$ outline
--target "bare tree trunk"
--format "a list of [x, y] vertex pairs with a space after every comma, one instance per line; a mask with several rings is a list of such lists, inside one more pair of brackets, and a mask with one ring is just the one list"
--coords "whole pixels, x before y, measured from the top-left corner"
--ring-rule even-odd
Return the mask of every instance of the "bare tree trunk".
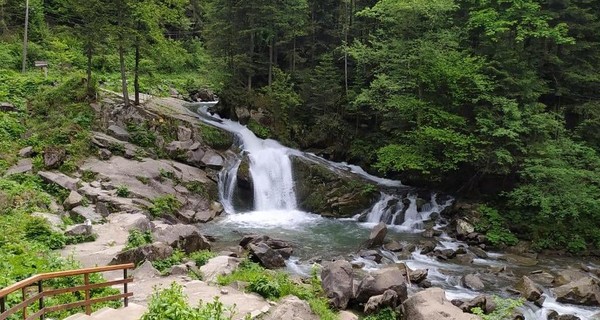
[[[255, 37], [254, 32], [251, 32], [250, 36], [250, 40], [249, 57], [251, 60], [253, 59], [255, 42]], [[247, 88], [249, 92], [252, 90], [252, 74], [251, 70], [248, 70]], [[251, 63], [252, 65], [252, 60]]]
[[135, 52], [135, 56], [134, 75], [134, 96], [135, 94], [134, 100], [134, 104], [139, 106], [140, 102], [140, 97], [139, 76], [139, 67], [140, 55], [139, 40], [136, 36]]
[[120, 70], [121, 74], [122, 86], [122, 90], [124, 102], [125, 106], [130, 106], [130, 102], [128, 92], [126, 74], [125, 65], [124, 54], [123, 41], [124, 40], [120, 39], [119, 46], [118, 51], [119, 49]]

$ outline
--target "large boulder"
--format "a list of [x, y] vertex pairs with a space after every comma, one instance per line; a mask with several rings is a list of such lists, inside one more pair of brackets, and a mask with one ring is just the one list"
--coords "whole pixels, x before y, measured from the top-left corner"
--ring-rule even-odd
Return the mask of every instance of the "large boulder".
[[563, 303], [577, 304], [580, 305], [596, 306], [600, 305], [600, 287], [598, 281], [590, 277], [586, 277], [553, 289], [553, 291], [556, 297], [556, 301]]
[[179, 224], [173, 225], [169, 225], [161, 223], [156, 223], [153, 235], [155, 241], [165, 243], [174, 248], [180, 249], [188, 253], [190, 253], [201, 250], [210, 250], [211, 246], [207, 238], [200, 233], [197, 227], [190, 225]]
[[225, 162], [224, 158], [220, 154], [213, 150], [208, 149], [205, 153], [200, 162], [203, 163], [206, 167], [214, 169], [219, 170], [223, 168]]
[[11, 167], [5, 172], [5, 176], [9, 176], [15, 174], [27, 173], [32, 171], [33, 169], [33, 163], [32, 159], [28, 158], [26, 159], [22, 159], [18, 160], [17, 164]]
[[271, 309], [267, 315], [260, 318], [267, 320], [318, 320], [320, 319], [317, 315], [313, 313], [309, 305], [306, 301], [301, 300], [295, 296], [288, 296], [280, 300], [276, 306], [272, 309]]
[[429, 288], [412, 296], [402, 304], [402, 309], [405, 319], [416, 320], [481, 320], [481, 318], [475, 315], [465, 313], [446, 299], [444, 291], [439, 288]]
[[586, 273], [580, 270], [572, 268], [568, 268], [560, 271], [558, 273], [554, 279], [552, 283], [557, 286], [561, 286], [581, 279], [587, 277]]
[[371, 247], [375, 247], [383, 245], [385, 238], [387, 234], [387, 227], [385, 223], [381, 222], [378, 224], [371, 230], [368, 242], [370, 248]]
[[330, 305], [338, 309], [346, 309], [350, 300], [353, 298], [354, 287], [353, 276], [353, 270], [352, 266], [348, 261], [342, 260], [337, 260], [325, 265], [321, 272], [322, 287], [326, 295], [329, 299]]
[[45, 167], [50, 169], [57, 168], [63, 163], [66, 158], [66, 150], [61, 147], [53, 147], [49, 146], [44, 149], [44, 153], [43, 158]]
[[541, 298], [542, 292], [538, 286], [530, 279], [526, 276], [523, 276], [517, 283], [515, 287], [520, 292], [522, 297], [529, 301], [533, 301], [533, 302], [537, 301]]
[[129, 132], [125, 129], [116, 125], [112, 125], [108, 127], [108, 134], [114, 137], [119, 140], [124, 141], [129, 141], [130, 136]]
[[480, 278], [476, 275], [472, 274], [468, 274], [463, 277], [462, 280], [464, 287], [476, 291], [482, 290], [486, 287], [485, 286]]
[[289, 258], [293, 252], [293, 248], [288, 242], [281, 240], [272, 238], [268, 236], [264, 235], [257, 235], [253, 234], [251, 235], [247, 235], [243, 237], [239, 244], [243, 249], [249, 249], [250, 244], [258, 245], [262, 243], [266, 244], [270, 248], [277, 252], [279, 254], [285, 259]]
[[400, 304], [400, 300], [396, 291], [392, 290], [387, 290], [381, 295], [379, 295], [370, 297], [364, 307], [364, 314], [371, 314], [388, 307], [394, 309]]
[[250, 251], [253, 260], [257, 261], [267, 269], [275, 269], [285, 267], [285, 260], [281, 254], [274, 250], [265, 243], [261, 242], [262, 243], [256, 244], [250, 243], [248, 247]]
[[387, 290], [391, 289], [397, 293], [400, 300], [403, 301], [407, 299], [407, 286], [405, 282], [405, 275], [398, 268], [394, 267], [390, 268], [386, 268], [374, 271], [362, 279], [357, 291], [356, 300], [360, 303], [367, 303], [370, 297], [383, 294]]
[[204, 265], [200, 267], [200, 271], [203, 276], [203, 281], [210, 283], [212, 282], [216, 282], [218, 276], [231, 274], [237, 267], [240, 263], [242, 261], [238, 258], [226, 256], [218, 256], [213, 258], [212, 258]]
[[53, 183], [58, 185], [68, 190], [77, 190], [77, 184], [79, 183], [79, 179], [72, 178], [64, 174], [57, 172], [53, 172], [39, 171], [38, 174], [45, 182], [49, 183]]
[[473, 225], [465, 220], [459, 218], [456, 222], [456, 232], [458, 237], [462, 239], [466, 238], [467, 236], [475, 231], [475, 229]]
[[161, 242], [157, 242], [150, 244], [120, 252], [113, 259], [109, 264], [114, 265], [129, 263], [133, 263], [137, 265], [144, 261], [151, 261], [161, 260], [165, 259], [171, 256], [173, 252], [173, 248], [166, 244]]
[[379, 191], [376, 185], [361, 179], [357, 176], [345, 171], [339, 170], [331, 170], [322, 164], [305, 159], [300, 157], [292, 156], [292, 163], [297, 197], [299, 208], [305, 211], [318, 213], [324, 216], [339, 217], [351, 217], [369, 208], [376, 202], [379, 197]]
[[71, 191], [69, 195], [65, 200], [63, 203], [63, 207], [67, 210], [70, 210], [82, 204], [83, 200], [83, 198], [79, 193], [75, 191]]

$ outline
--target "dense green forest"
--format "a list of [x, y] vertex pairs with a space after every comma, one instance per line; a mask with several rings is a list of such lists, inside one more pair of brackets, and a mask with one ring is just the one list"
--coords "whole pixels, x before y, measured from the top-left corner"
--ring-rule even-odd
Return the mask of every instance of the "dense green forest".
[[[41, 81], [36, 70], [20, 75], [25, 1], [0, 0], [0, 79], [0, 100], [10, 100], [24, 110], [26, 101], [35, 93], [36, 84], [81, 71], [91, 89], [98, 80], [105, 87], [131, 95], [131, 103], [136, 103], [136, 91], [166, 96], [173, 87], [182, 93], [203, 87], [214, 89], [221, 98], [223, 115], [236, 119], [236, 108], [244, 107], [268, 114], [263, 123], [249, 122], [248, 126], [261, 136], [275, 138], [288, 145], [315, 151], [335, 160], [359, 164], [374, 173], [400, 179], [407, 184], [439, 190], [487, 205], [480, 210], [490, 237], [514, 245], [514, 235], [533, 241], [537, 248], [566, 249], [577, 252], [600, 247], [600, 0], [324, 0], [242, 1], [220, 0], [44, 0], [30, 0], [27, 66], [31, 71], [34, 59], [50, 61], [50, 79]], [[5, 133], [7, 125], [0, 121], [0, 136]]]

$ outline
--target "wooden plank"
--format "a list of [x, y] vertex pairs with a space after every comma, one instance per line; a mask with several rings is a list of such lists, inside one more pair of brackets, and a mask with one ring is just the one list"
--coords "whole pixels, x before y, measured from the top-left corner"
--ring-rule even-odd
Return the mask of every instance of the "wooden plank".
[[111, 281], [102, 283], [79, 286], [59, 289], [49, 290], [44, 291], [44, 297], [51, 296], [66, 293], [80, 291], [87, 289], [94, 289], [106, 287], [133, 282], [133, 279], [129, 278], [130, 279], [124, 279]]
[[72, 303], [54, 306], [46, 307], [47, 314], [48, 313], [63, 310], [70, 309], [86, 305], [88, 303], [92, 304], [109, 301], [114, 300], [119, 300], [124, 298], [133, 296], [133, 293], [125, 293], [123, 294], [115, 295], [99, 298], [91, 299], [88, 301], [80, 301]]
[[25, 287], [30, 286], [41, 280], [47, 280], [55, 278], [73, 276], [94, 273], [106, 272], [111, 271], [127, 269], [131, 269], [135, 268], [135, 264], [131, 263], [130, 264], [126, 264], [110, 266], [98, 267], [81, 269], [62, 271], [48, 273], [36, 275], [16, 283], [10, 286], [0, 290], [0, 297], [4, 297], [8, 295]]
[[35, 320], [39, 319], [42, 315], [45, 315], [46, 311], [46, 309], [44, 308], [31, 315], [26, 318], [26, 320]]
[[44, 293], [37, 293], [37, 294], [29, 298], [10, 308], [0, 315], [0, 320], [4, 320], [26, 307], [32, 304], [44, 296]]

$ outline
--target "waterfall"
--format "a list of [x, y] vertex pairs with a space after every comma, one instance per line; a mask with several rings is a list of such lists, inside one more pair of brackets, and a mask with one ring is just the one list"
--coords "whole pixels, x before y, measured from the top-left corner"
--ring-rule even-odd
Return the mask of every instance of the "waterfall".
[[228, 165], [229, 169], [223, 170], [219, 173], [219, 181], [222, 182], [218, 184], [219, 190], [219, 197], [225, 211], [228, 212], [234, 212], [233, 198], [235, 189], [237, 185], [237, 172], [241, 163], [241, 159], [235, 159], [234, 163]]
[[254, 185], [254, 209], [259, 211], [276, 210], [296, 210], [296, 195], [295, 195], [291, 161], [285, 148], [269, 147], [254, 151], [249, 154], [250, 158], [250, 171]]
[[416, 232], [422, 231], [424, 222], [430, 219], [433, 213], [439, 213], [445, 208], [451, 204], [453, 200], [451, 198], [442, 204], [438, 204], [437, 197], [435, 193], [431, 195], [430, 202], [422, 204], [419, 209], [417, 202], [417, 195], [410, 194], [403, 198], [397, 195], [393, 195], [382, 193], [379, 201], [372, 206], [366, 214], [366, 223], [376, 223], [383, 222], [390, 226], [403, 231]]

